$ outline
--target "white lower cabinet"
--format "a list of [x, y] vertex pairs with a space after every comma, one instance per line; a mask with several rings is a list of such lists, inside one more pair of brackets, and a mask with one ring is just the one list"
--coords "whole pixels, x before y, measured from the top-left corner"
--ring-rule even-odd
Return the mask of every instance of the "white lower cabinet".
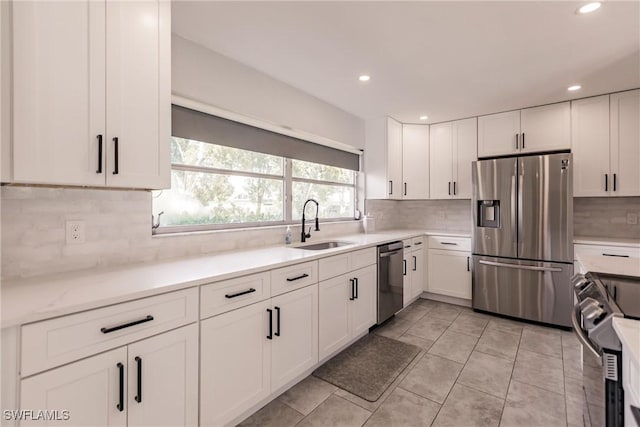
[[422, 247], [413, 251], [410, 255], [411, 286], [411, 298], [414, 299], [420, 296], [424, 290], [425, 280], [425, 251]]
[[[68, 410], [69, 420], [62, 423], [66, 426], [197, 426], [198, 334], [196, 323], [156, 336], [29, 377], [21, 381], [21, 409]], [[32, 423], [22, 421], [21, 425], [42, 425], [41, 420]]]
[[434, 293], [464, 299], [471, 299], [471, 290], [470, 253], [461, 251], [433, 249], [429, 249], [428, 260], [428, 291]]
[[257, 303], [201, 321], [201, 335], [200, 416], [200, 424], [204, 426], [226, 425], [275, 391], [318, 363], [318, 313], [318, 288], [316, 284], [284, 294], [269, 300]]
[[424, 241], [424, 237], [417, 237], [412, 239], [408, 239], [404, 241], [403, 264], [403, 307], [405, 307], [421, 295], [425, 288], [426, 275], [425, 270], [426, 269], [425, 250], [423, 246]]
[[321, 360], [342, 348], [355, 337], [364, 332], [376, 322], [376, 304], [377, 274], [376, 265], [369, 266], [319, 283], [319, 359]]

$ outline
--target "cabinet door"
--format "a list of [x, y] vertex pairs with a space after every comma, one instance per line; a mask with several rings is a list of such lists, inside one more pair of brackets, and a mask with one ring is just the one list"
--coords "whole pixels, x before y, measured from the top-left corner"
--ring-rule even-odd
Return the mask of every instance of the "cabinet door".
[[521, 150], [524, 153], [571, 149], [571, 144], [570, 133], [571, 127], [570, 106], [570, 102], [563, 102], [544, 106], [525, 109], [521, 110], [521, 133], [522, 131]]
[[271, 309], [270, 301], [264, 301], [205, 320], [200, 322], [200, 358], [201, 362], [200, 377], [200, 424], [209, 426], [226, 424], [270, 394], [271, 352], [271, 340], [267, 339], [269, 325], [267, 309]]
[[620, 93], [612, 94], [610, 98], [611, 106], [611, 171], [614, 175], [613, 179], [615, 183], [610, 194], [614, 196], [640, 196], [640, 169], [637, 164], [640, 157], [640, 90], [634, 90]]
[[403, 124], [402, 149], [402, 156], [403, 185], [402, 192], [404, 199], [429, 199], [429, 127], [426, 125], [409, 125]]
[[413, 299], [419, 297], [425, 289], [425, 279], [426, 281], [425, 272], [425, 249], [419, 249], [411, 253], [411, 265], [411, 298]]
[[128, 349], [128, 427], [143, 426], [196, 426], [198, 422], [198, 327], [196, 323], [146, 339], [130, 345]]
[[451, 122], [430, 125], [430, 199], [450, 199], [453, 193], [452, 189], [453, 181], [453, 164], [452, 135], [453, 130]]
[[516, 110], [507, 112], [478, 117], [478, 157], [489, 157], [493, 156], [515, 154], [519, 152], [519, 143], [516, 139], [520, 132], [520, 110]]
[[609, 140], [610, 136], [609, 131], [609, 95], [571, 101], [572, 140], [574, 196], [579, 197], [607, 196], [612, 187], [612, 176], [610, 171], [609, 152], [610, 147]]
[[472, 183], [471, 176], [472, 162], [477, 160], [477, 117], [453, 122], [453, 164], [454, 170], [453, 175], [453, 179], [456, 184], [454, 194], [454, 198], [463, 199], [471, 199], [472, 190], [471, 192]]
[[409, 250], [405, 249], [403, 253], [403, 307], [407, 306], [411, 300], [412, 293], [411, 288], [411, 273], [410, 269], [411, 263], [411, 256]]
[[[103, 158], [99, 156], [99, 135], [105, 136], [105, 2], [83, 1], [66, 2], [62, 1], [28, 2], [13, 2], [13, 141], [13, 182], [28, 183], [101, 186], [106, 182]], [[97, 174], [101, 164], [103, 170]]]
[[428, 259], [428, 288], [429, 292], [465, 299], [471, 299], [471, 287], [470, 254], [467, 252], [442, 250], [429, 250]]
[[350, 276], [348, 274], [327, 280], [319, 283], [319, 359], [321, 360], [334, 352], [348, 342], [350, 338], [350, 308], [352, 291], [351, 284], [349, 280]]
[[377, 281], [377, 265], [370, 266], [351, 273], [356, 280], [356, 298], [351, 305], [351, 337], [355, 336], [367, 330], [376, 323]]
[[402, 185], [402, 162], [403, 158], [402, 151], [402, 124], [388, 117], [387, 122], [387, 176], [388, 194], [387, 198], [392, 199], [402, 199], [403, 190]]
[[[122, 347], [30, 377], [22, 381], [20, 401], [21, 409], [60, 410], [68, 410], [70, 419], [60, 423], [61, 425], [82, 427], [89, 426], [126, 426], [127, 422], [127, 378], [127, 349]], [[123, 407], [120, 411], [117, 407], [120, 400], [120, 368], [123, 376], [122, 385]], [[42, 421], [21, 421], [20, 426], [35, 425], [43, 425]], [[117, 367], [120, 363], [122, 368]]]
[[272, 307], [274, 311], [274, 335], [272, 345], [272, 358], [271, 391], [276, 390], [315, 365], [318, 361], [318, 284], [287, 293], [272, 299]]
[[107, 155], [107, 182], [108, 186], [157, 189], [170, 187], [170, 125], [171, 121], [170, 78], [171, 61], [170, 42], [170, 1], [107, 1], [106, 57], [108, 150]]

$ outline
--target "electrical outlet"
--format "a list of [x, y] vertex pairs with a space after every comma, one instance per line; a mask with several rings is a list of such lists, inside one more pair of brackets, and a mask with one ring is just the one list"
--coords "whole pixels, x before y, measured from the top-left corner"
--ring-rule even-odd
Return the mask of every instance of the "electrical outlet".
[[627, 214], [627, 224], [630, 225], [637, 225], [638, 223], [638, 216], [636, 213], [632, 213], [630, 212], [628, 213]]
[[71, 220], [66, 222], [66, 244], [80, 244], [85, 242], [85, 222], [80, 220]]

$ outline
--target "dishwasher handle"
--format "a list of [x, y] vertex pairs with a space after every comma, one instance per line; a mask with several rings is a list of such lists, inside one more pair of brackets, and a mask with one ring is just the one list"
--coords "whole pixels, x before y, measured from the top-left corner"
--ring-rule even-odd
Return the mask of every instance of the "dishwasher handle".
[[389, 257], [395, 255], [399, 253], [399, 251], [395, 251], [391, 252], [382, 253], [378, 256], [381, 258], [384, 258]]

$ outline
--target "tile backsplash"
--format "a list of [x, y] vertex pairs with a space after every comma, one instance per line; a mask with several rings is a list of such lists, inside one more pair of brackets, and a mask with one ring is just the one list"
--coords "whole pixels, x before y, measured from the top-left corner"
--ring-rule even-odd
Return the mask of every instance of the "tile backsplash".
[[380, 230], [398, 228], [413, 228], [444, 231], [465, 232], [470, 233], [472, 220], [470, 206], [470, 200], [379, 200], [367, 199], [364, 210], [376, 218], [376, 228]]
[[607, 197], [597, 198], [574, 198], [574, 236], [635, 239], [640, 240], [640, 197]]
[[[149, 191], [3, 186], [1, 190], [2, 278], [9, 279], [72, 271], [90, 268], [115, 266], [130, 263], [159, 261], [165, 259], [284, 244], [285, 226], [279, 226], [171, 235], [151, 235], [151, 195]], [[344, 234], [350, 234], [362, 232], [361, 221], [348, 222], [322, 223], [320, 232], [313, 232], [313, 238], [318, 239]], [[81, 220], [85, 222], [86, 243], [66, 245], [65, 224], [66, 220]], [[299, 241], [297, 229], [293, 227], [294, 241]]]

